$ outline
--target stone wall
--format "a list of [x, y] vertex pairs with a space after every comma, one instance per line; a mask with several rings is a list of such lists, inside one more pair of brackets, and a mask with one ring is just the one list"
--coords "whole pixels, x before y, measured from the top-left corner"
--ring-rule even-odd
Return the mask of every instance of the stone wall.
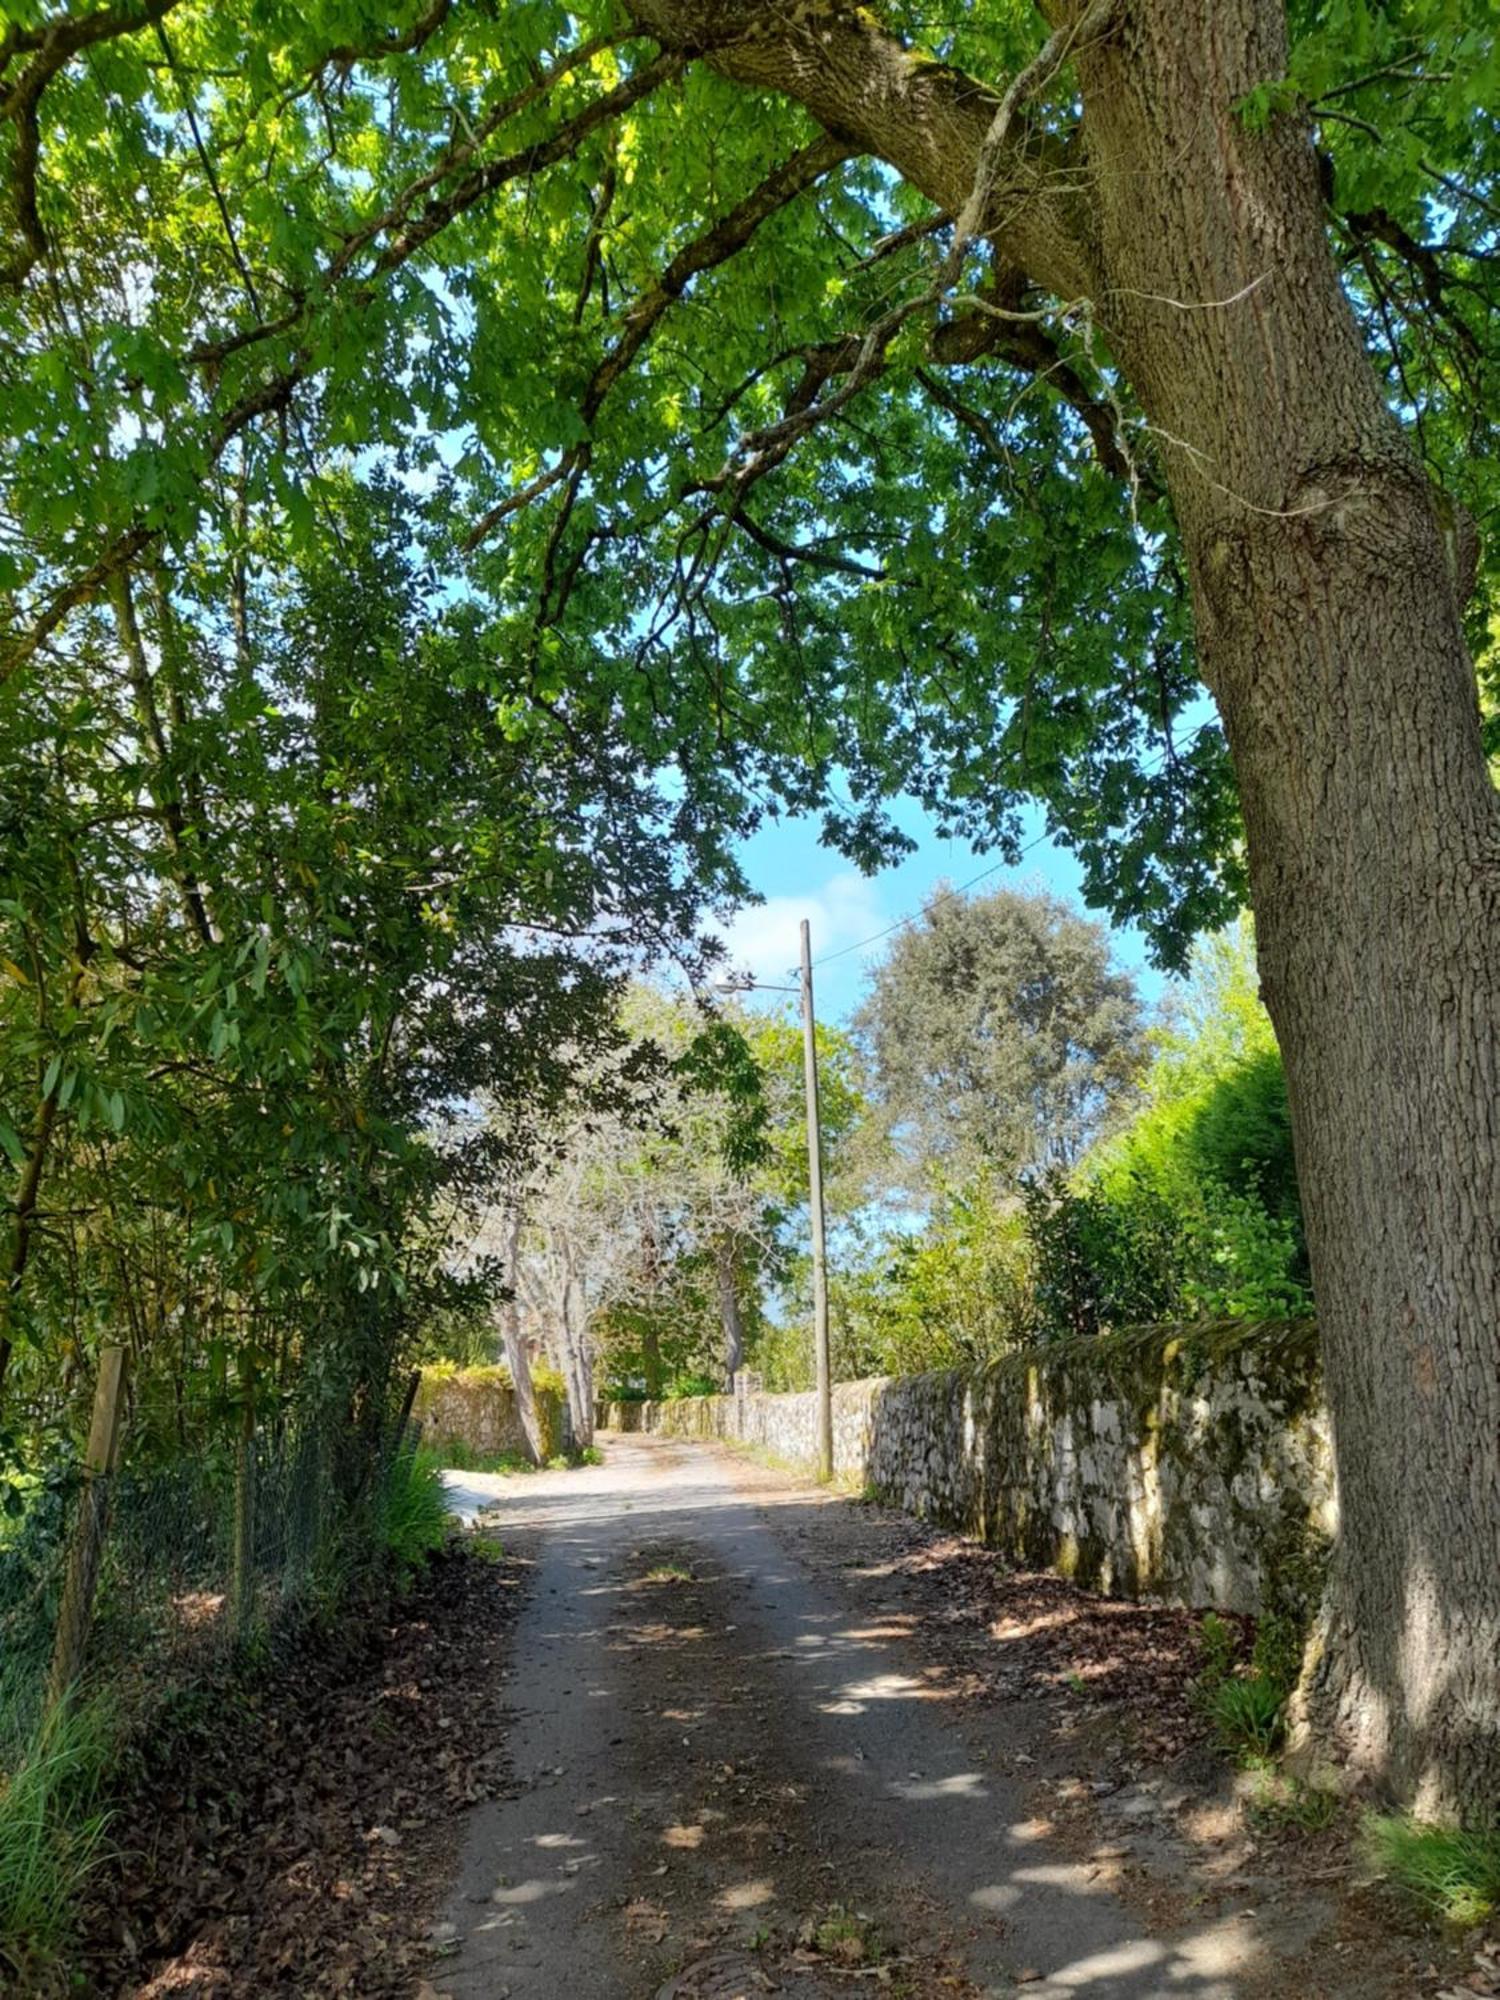
[[[527, 1447], [508, 1370], [497, 1365], [459, 1370], [443, 1367], [424, 1369], [412, 1413], [421, 1424], [423, 1443], [440, 1452], [461, 1446], [469, 1456], [484, 1457], [513, 1453], [525, 1456]], [[538, 1414], [547, 1437], [546, 1457], [562, 1448], [562, 1397], [556, 1389], [541, 1382], [535, 1386]]]
[[[1106, 1593], [1250, 1612], [1307, 1592], [1336, 1521], [1328, 1424], [1321, 1398], [1315, 1329], [1300, 1322], [1134, 1331], [1095, 1340], [1066, 1341], [1008, 1358], [977, 1374], [952, 1371], [839, 1385], [834, 1393], [835, 1471], [914, 1514], [975, 1535], [1024, 1563], [1053, 1568]], [[815, 1399], [809, 1394], [706, 1397], [658, 1404], [610, 1405], [605, 1418], [614, 1427], [742, 1442], [810, 1470], [816, 1457]]]
[[[813, 1392], [689, 1397], [658, 1403], [616, 1403], [604, 1405], [602, 1420], [607, 1428], [690, 1438], [714, 1438], [754, 1447], [791, 1466], [814, 1471], [817, 1461], [816, 1397]], [[870, 1460], [878, 1392], [901, 1386], [879, 1379], [836, 1385], [833, 1392], [834, 1476], [864, 1484]]]

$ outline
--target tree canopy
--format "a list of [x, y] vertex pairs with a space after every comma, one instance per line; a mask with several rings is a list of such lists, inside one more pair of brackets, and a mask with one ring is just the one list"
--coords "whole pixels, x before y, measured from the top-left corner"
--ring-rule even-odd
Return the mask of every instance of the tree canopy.
[[1145, 1057], [1142, 1011], [1131, 977], [1113, 966], [1107, 932], [1050, 895], [1003, 889], [967, 899], [940, 888], [917, 924], [904, 930], [879, 965], [855, 1026], [870, 1050], [873, 1088], [889, 1135], [911, 1163], [919, 1186], [935, 1174], [953, 1184], [985, 1166], [1009, 1177], [1025, 1168], [1072, 1164], [1138, 1075]]
[[162, 1350], [200, 1276], [257, 1359], [303, 1353], [319, 1287], [332, 1282], [347, 1353], [389, 1370], [368, 1297], [419, 1264], [434, 1165], [411, 1109], [488, 1085], [546, 1102], [632, 963], [655, 952], [701, 970], [700, 919], [744, 891], [734, 844], [770, 810], [819, 813], [829, 842], [867, 866], [904, 845], [890, 802], [911, 792], [949, 828], [1014, 856], [1027, 800], [1080, 858], [1089, 900], [1144, 925], [1163, 964], [1253, 893], [1262, 980], [1282, 1051], [1339, 1451], [1344, 1524], [1320, 1677], [1326, 1718], [1399, 1788], [1450, 1804], [1493, 1792], [1500, 1755], [1494, 1478], [1500, 1258], [1475, 1221], [1500, 1207], [1492, 1080], [1500, 1027], [1495, 794], [1483, 761], [1474, 667], [1493, 681], [1499, 63], [1492, 6], [1457, 0], [988, 0], [941, 20], [905, 3], [502, 0], [268, 0], [12, 0], [0, 42], [0, 766], [4, 771], [4, 1149], [13, 1169], [0, 1356], [98, 1329], [119, 1290], [141, 1308], [139, 1234], [159, 1215], [176, 1234], [141, 1320]]
[[[679, 824], [711, 886], [723, 836], [754, 819], [765, 796], [824, 812], [833, 839], [866, 862], [902, 844], [882, 804], [901, 785], [981, 841], [1014, 844], [1021, 800], [1036, 795], [1085, 861], [1091, 893], [1149, 926], [1167, 957], [1242, 893], [1235, 807], [1221, 732], [1199, 719], [1191, 622], [1155, 437], [1111, 365], [1107, 310], [1078, 298], [1053, 306], [1004, 267], [963, 262], [947, 304], [937, 286], [957, 203], [814, 127], [804, 108], [694, 60], [703, 38], [692, 8], [320, 4], [247, 10], [184, 0], [66, 10], [37, 1], [13, 8], [0, 52], [6, 243], [0, 313], [6, 676], [49, 679], [121, 579], [166, 568], [174, 615], [224, 628], [239, 576], [271, 580], [292, 542], [338, 544], [338, 482], [383, 468], [413, 496], [412, 541], [469, 605], [475, 695], [527, 755], [610, 732], [641, 768], [671, 772]], [[1493, 403], [1483, 341], [1495, 281], [1489, 196], [1493, 37], [1448, 0], [1381, 10], [1341, 3], [1298, 9], [1293, 62], [1245, 116], [1293, 96], [1312, 105], [1328, 168], [1331, 225], [1373, 354], [1455, 498], [1488, 515]], [[937, 38], [933, 75], [1004, 75], [1035, 49], [1030, 7], [990, 0]], [[1063, 72], [1026, 117], [1035, 147], [1069, 105]], [[149, 649], [161, 643], [149, 601], [137, 610]]]

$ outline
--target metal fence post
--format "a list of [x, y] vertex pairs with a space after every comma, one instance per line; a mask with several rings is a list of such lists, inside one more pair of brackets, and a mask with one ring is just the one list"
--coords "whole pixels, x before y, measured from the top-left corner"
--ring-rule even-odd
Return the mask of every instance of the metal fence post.
[[255, 1609], [256, 1495], [257, 1443], [254, 1406], [247, 1379], [236, 1461], [232, 1598], [234, 1637], [242, 1643], [251, 1630]]

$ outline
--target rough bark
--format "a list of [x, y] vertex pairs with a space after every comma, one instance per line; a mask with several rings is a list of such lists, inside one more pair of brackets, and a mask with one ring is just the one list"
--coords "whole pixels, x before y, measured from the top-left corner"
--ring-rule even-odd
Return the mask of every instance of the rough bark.
[[[1204, 671], [1226, 724], [1243, 803], [1264, 989], [1285, 1058], [1334, 1427], [1343, 1520], [1306, 1709], [1316, 1739], [1423, 1809], [1489, 1812], [1500, 1793], [1500, 1249], [1500, 823], [1481, 748], [1451, 523], [1384, 404], [1329, 253], [1309, 129], [1289, 115], [1256, 132], [1235, 108], [1246, 92], [1287, 68], [1282, 0], [1120, 0], [1103, 34], [1077, 55], [1084, 116], [1066, 193], [1046, 187], [1047, 152], [1034, 148], [998, 186], [986, 218], [1003, 260], [1063, 297], [1086, 293], [1157, 440], [1185, 546]], [[865, 9], [633, 0], [637, 17], [670, 40], [718, 26], [710, 60], [727, 75], [783, 89], [953, 210], [965, 197], [998, 95], [905, 55]]]
[[734, 1243], [728, 1236], [721, 1236], [714, 1245], [715, 1278], [724, 1343], [724, 1369], [727, 1386], [732, 1389], [735, 1375], [743, 1365], [744, 1345], [743, 1323], [735, 1266]]
[[1154, 0], [1125, 11], [1118, 34], [1081, 63], [1111, 334], [1145, 410], [1162, 435], [1188, 561], [1204, 670], [1228, 729], [1243, 805], [1264, 992], [1284, 1055], [1335, 1432], [1343, 1521], [1308, 1716], [1322, 1738], [1425, 1809], [1483, 1808], [1500, 1795], [1500, 1153], [1496, 1100], [1500, 1007], [1500, 818], [1482, 754], [1474, 677], [1436, 498], [1384, 404], [1335, 278], [1309, 132], [1290, 117], [1257, 135], [1232, 110], [1245, 91], [1286, 69], [1282, 9], [1263, 0], [1176, 7]]
[[[777, 0], [732, 0], [728, 5], [701, 0], [629, 0], [634, 19], [670, 50], [703, 51], [712, 68], [737, 82], [781, 91], [800, 100], [834, 138], [853, 138], [861, 149], [883, 158], [941, 208], [958, 215], [972, 190], [979, 153], [1002, 102], [1003, 90], [904, 47], [867, 9], [825, 0], [788, 6]], [[1064, 297], [1087, 290], [1087, 271], [1080, 259], [1082, 202], [1064, 149], [1019, 121], [992, 190], [989, 220], [1004, 218], [1006, 258]]]
[[507, 1219], [505, 1241], [506, 1265], [511, 1292], [501, 1305], [500, 1323], [503, 1351], [512, 1382], [518, 1418], [524, 1435], [528, 1454], [534, 1464], [541, 1465], [545, 1457], [545, 1442], [538, 1413], [529, 1352], [523, 1333], [521, 1306], [517, 1291], [523, 1219], [520, 1208], [512, 1209]]
[[563, 1366], [574, 1444], [579, 1449], [587, 1448], [593, 1441], [594, 1405], [585, 1293], [582, 1280], [571, 1272], [566, 1279], [562, 1291], [561, 1338]]

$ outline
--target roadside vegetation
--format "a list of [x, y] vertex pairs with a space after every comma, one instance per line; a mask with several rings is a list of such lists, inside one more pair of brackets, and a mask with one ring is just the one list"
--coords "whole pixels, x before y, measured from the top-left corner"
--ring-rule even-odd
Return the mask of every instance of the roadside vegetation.
[[[1311, 1729], [1335, 1755], [1486, 1837], [1500, 1787], [1499, 1147], [1496, 1140], [1500, 699], [1500, 58], [1486, 11], [1447, 0], [1070, 0], [943, 9], [919, 48], [909, 7], [674, 0], [300, 0], [296, 7], [10, 0], [0, 55], [0, 1811], [16, 1824], [13, 1899], [40, 1941], [101, 1837], [90, 1702], [124, 1727], [147, 1696], [341, 1619], [437, 1533], [428, 1470], [403, 1458], [411, 1377], [428, 1361], [507, 1366], [528, 1460], [555, 1459], [540, 1370], [555, 1370], [580, 1453], [601, 1400], [808, 1381], [807, 1177], [797, 1024], [721, 997], [719, 929], [752, 898], [746, 843], [786, 819], [867, 875], [909, 853], [912, 805], [942, 834], [1019, 864], [1034, 814], [1075, 863], [1084, 896], [1189, 988], [1180, 1018], [1152, 1019], [1102, 924], [1044, 893], [943, 894], [890, 933], [859, 1017], [819, 1031], [840, 1373], [929, 1369], [1142, 1324], [1317, 1315], [1343, 1505]], [[1276, 1677], [1226, 1679], [1226, 1726], [1271, 1734]]]
[[1404, 1815], [1372, 1815], [1365, 1824], [1365, 1850], [1372, 1867], [1425, 1911], [1459, 1927], [1475, 1927], [1489, 1922], [1500, 1910], [1500, 1828], [1480, 1831], [1423, 1823]]

